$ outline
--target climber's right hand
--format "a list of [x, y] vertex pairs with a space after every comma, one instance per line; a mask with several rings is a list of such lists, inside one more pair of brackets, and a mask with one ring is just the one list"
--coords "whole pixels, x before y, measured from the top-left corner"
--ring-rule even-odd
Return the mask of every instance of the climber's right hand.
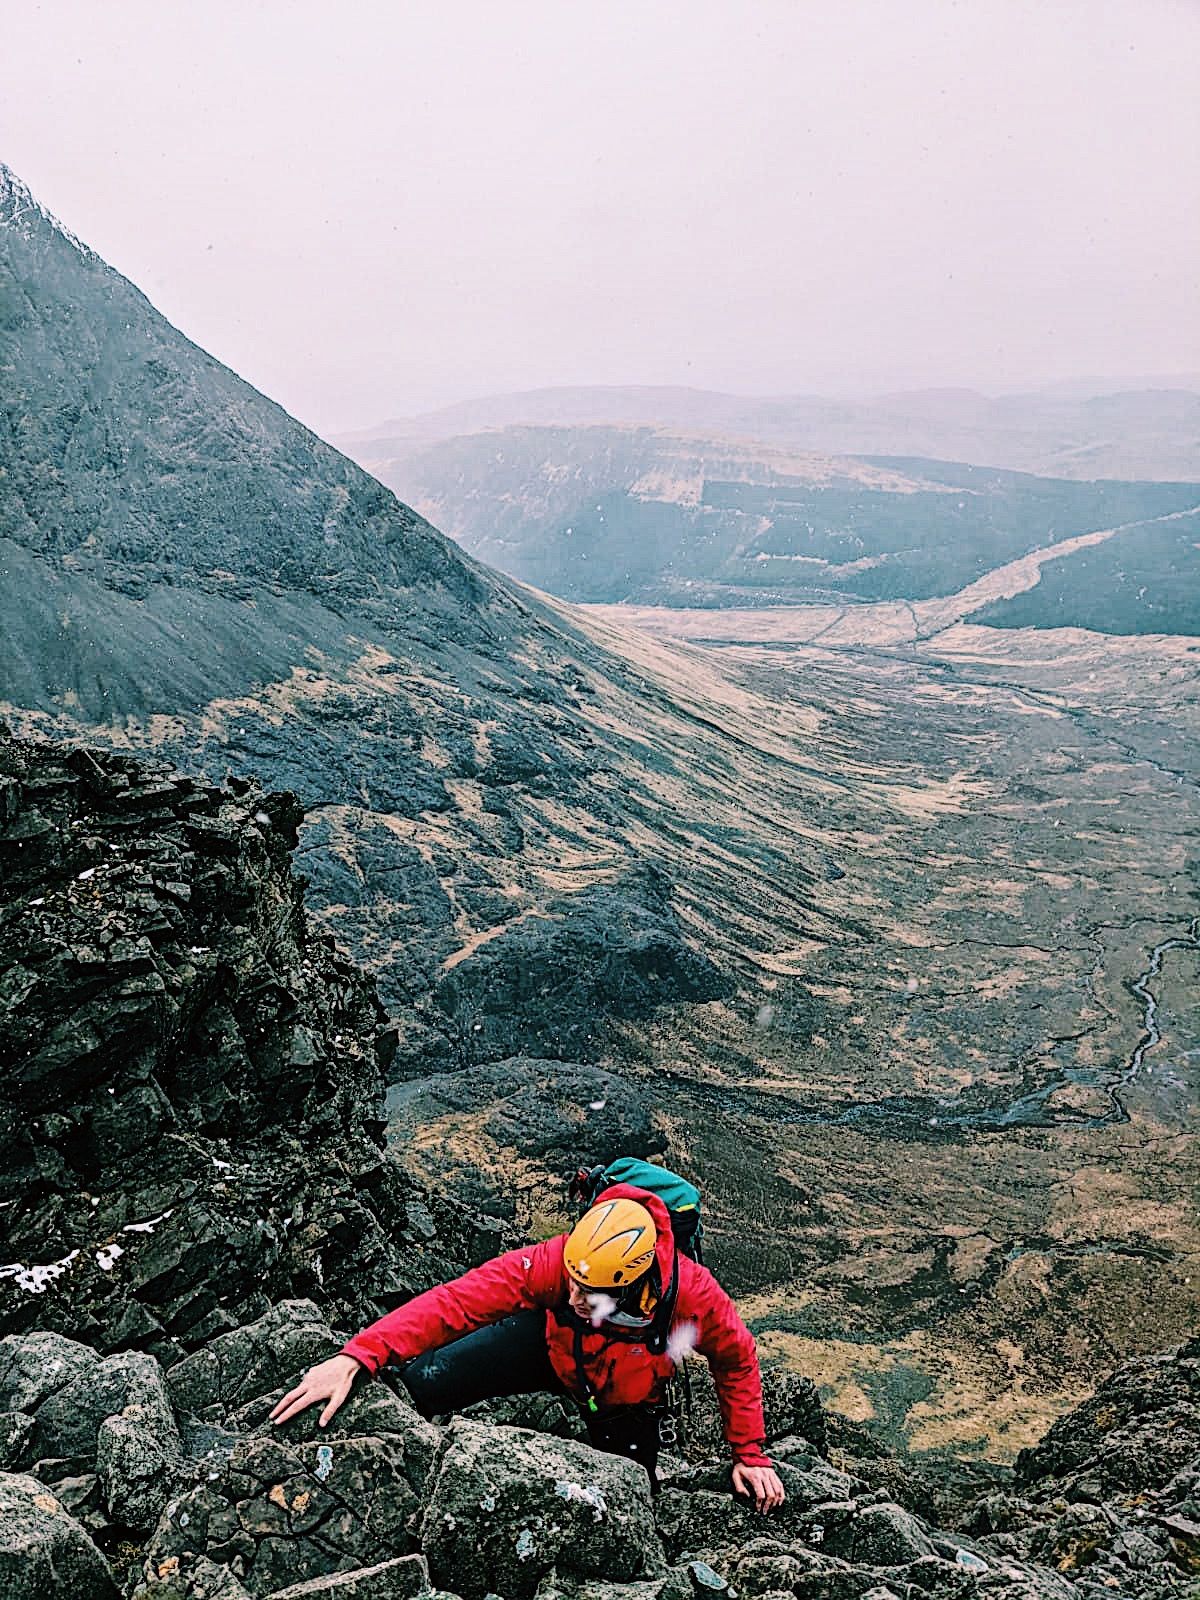
[[327, 1402], [319, 1418], [320, 1427], [325, 1427], [350, 1394], [355, 1378], [362, 1369], [361, 1364], [352, 1357], [342, 1353], [312, 1368], [298, 1384], [281, 1399], [270, 1413], [270, 1420], [278, 1425], [285, 1422], [314, 1404], [323, 1401]]

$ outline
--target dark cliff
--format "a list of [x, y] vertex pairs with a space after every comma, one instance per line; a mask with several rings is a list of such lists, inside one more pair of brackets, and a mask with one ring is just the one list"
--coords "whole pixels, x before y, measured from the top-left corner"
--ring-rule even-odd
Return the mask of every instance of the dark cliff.
[[382, 1156], [382, 1069], [394, 1041], [372, 985], [306, 917], [290, 867], [300, 813], [294, 799], [240, 779], [221, 789], [111, 753], [20, 742], [0, 739], [0, 1057], [3, 1073], [0, 1202], [5, 1244], [0, 1271], [0, 1327], [47, 1326], [106, 1348], [146, 1348], [166, 1359], [263, 1312], [274, 1298], [314, 1292], [345, 1317], [362, 1317], [378, 1296], [410, 1291], [455, 1262], [455, 1248], [443, 1242], [432, 1265], [424, 1259], [434, 1228], [427, 1198]]

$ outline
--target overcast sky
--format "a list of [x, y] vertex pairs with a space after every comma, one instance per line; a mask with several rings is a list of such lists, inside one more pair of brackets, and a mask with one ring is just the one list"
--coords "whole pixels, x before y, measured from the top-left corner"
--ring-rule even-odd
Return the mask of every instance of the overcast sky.
[[0, 153], [49, 208], [138, 285], [185, 332], [315, 427], [330, 433], [469, 396], [550, 384], [679, 383], [749, 392], [860, 390], [948, 383], [998, 388], [1095, 373], [1123, 377], [1200, 369], [1200, 0], [565, 0], [201, 0], [4, 0]]

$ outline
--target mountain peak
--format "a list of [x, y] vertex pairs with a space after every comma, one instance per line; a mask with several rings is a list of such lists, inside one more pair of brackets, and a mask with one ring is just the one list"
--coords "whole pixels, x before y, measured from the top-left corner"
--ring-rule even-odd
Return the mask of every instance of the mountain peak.
[[0, 161], [0, 227], [15, 229], [29, 239], [48, 228], [57, 234], [84, 258], [91, 262], [99, 262], [99, 257], [33, 196], [28, 186], [4, 163]]

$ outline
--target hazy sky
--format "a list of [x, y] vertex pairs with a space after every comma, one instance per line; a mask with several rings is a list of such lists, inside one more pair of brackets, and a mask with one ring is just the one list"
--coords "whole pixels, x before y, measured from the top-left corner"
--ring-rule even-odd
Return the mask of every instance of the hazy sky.
[[4, 0], [0, 153], [46, 205], [138, 285], [185, 332], [310, 423], [329, 432], [488, 392], [569, 383], [677, 383], [755, 392], [967, 383], [996, 388], [1087, 374], [1126, 376], [1200, 369], [1200, 0], [573, 0], [200, 0]]

